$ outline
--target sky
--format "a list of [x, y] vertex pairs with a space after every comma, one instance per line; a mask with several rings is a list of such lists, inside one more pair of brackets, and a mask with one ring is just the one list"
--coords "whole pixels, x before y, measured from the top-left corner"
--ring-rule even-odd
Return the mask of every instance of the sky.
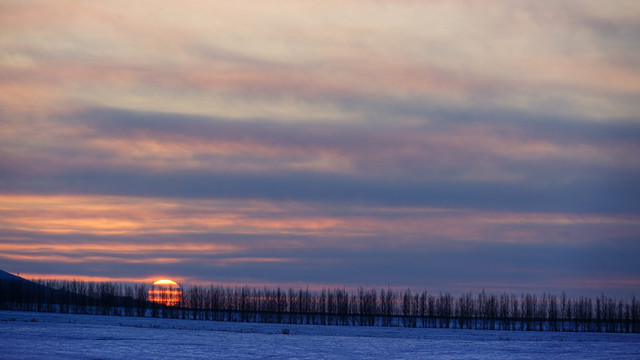
[[598, 1], [334, 0], [314, 1], [124, 1], [0, 0], [0, 269], [27, 277], [135, 282], [169, 278], [181, 283], [297, 287], [387, 287], [437, 291], [543, 292], [628, 297], [640, 293], [640, 4], [635, 0]]

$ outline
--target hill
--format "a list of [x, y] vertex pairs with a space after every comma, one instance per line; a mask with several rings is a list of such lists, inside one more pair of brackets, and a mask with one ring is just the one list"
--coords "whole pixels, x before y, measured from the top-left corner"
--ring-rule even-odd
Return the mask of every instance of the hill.
[[27, 280], [23, 278], [4, 271], [2, 270], [0, 270], [0, 281], [21, 281], [30, 283], [32, 281]]

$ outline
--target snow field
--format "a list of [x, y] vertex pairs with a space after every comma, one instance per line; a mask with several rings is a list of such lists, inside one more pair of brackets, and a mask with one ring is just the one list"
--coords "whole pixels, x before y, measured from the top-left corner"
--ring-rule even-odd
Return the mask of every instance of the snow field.
[[165, 319], [0, 311], [0, 359], [122, 359], [126, 358], [149, 359], [162, 358], [181, 359], [185, 358], [218, 359], [481, 359], [640, 359], [640, 335], [634, 334], [527, 332], [493, 331], [446, 329], [427, 329], [298, 325], [242, 323]]

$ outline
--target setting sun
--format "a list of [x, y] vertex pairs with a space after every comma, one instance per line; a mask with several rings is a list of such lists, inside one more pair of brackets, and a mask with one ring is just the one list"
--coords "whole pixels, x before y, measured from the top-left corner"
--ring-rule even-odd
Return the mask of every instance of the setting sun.
[[171, 280], [165, 279], [161, 279], [153, 283], [149, 291], [149, 300], [153, 302], [168, 306], [175, 306], [180, 302], [182, 294], [182, 290], [180, 286], [175, 282]]

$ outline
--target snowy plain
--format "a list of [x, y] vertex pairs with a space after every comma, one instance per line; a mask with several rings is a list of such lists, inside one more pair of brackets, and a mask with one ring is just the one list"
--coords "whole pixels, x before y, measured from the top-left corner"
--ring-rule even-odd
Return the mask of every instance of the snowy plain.
[[[146, 359], [168, 358], [221, 359], [478, 359], [640, 359], [640, 334], [526, 332], [446, 329], [425, 329], [266, 324], [123, 317], [25, 312], [0, 311], [0, 359], [123, 359], [127, 358]], [[290, 334], [284, 334], [283, 329], [288, 329]]]

